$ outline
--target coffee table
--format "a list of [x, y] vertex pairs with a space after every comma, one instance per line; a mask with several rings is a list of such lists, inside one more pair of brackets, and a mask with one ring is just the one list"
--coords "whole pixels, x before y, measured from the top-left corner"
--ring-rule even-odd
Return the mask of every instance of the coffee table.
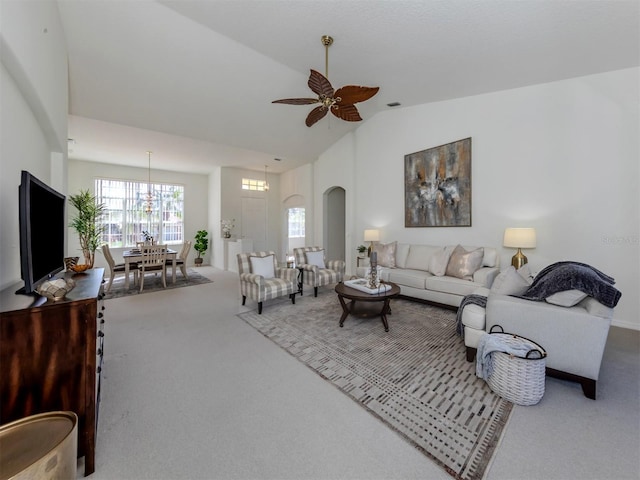
[[[371, 294], [349, 287], [342, 283], [336, 285], [335, 290], [343, 310], [339, 324], [342, 328], [344, 321], [348, 315], [357, 315], [359, 314], [355, 309], [355, 305], [359, 302], [372, 303], [377, 302], [383, 304], [379, 314], [386, 332], [390, 331], [387, 320], [387, 315], [391, 313], [390, 304], [390, 300], [400, 294], [400, 288], [397, 284], [390, 282], [384, 282], [392, 287], [385, 292], [377, 294]], [[347, 306], [345, 299], [351, 300]]]

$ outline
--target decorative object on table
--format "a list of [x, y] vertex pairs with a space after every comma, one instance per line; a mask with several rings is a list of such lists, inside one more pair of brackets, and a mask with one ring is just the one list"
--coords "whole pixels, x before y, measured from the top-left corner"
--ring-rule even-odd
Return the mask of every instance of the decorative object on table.
[[221, 230], [223, 238], [230, 238], [231, 236], [231, 231], [235, 226], [234, 221], [235, 223], [235, 219], [230, 219], [232, 220], [221, 220]]
[[77, 212], [76, 216], [71, 219], [70, 227], [74, 228], [78, 234], [80, 246], [82, 250], [86, 264], [93, 268], [95, 256], [95, 251], [102, 245], [102, 237], [104, 230], [104, 226], [99, 223], [104, 214], [106, 207], [104, 203], [98, 203], [96, 196], [90, 194], [89, 190], [80, 190], [80, 194], [68, 196], [71, 204], [76, 208]]
[[64, 299], [67, 293], [71, 291], [75, 286], [75, 281], [70, 278], [61, 278], [44, 282], [36, 288], [37, 293], [49, 299], [56, 301]]
[[355, 249], [358, 251], [359, 255], [365, 255], [363, 254], [367, 251], [367, 247], [364, 245], [360, 245]]
[[[476, 376], [484, 379], [493, 391], [505, 399], [519, 405], [535, 405], [542, 399], [545, 389], [546, 361], [547, 354], [544, 348], [532, 340], [510, 333], [505, 333], [500, 325], [493, 325], [489, 332], [484, 334], [479, 341], [476, 366]], [[501, 331], [493, 331], [497, 326]]]
[[503, 246], [518, 249], [516, 253], [512, 258], [512, 264], [516, 270], [519, 269], [528, 262], [527, 257], [521, 251], [522, 248], [536, 248], [536, 232], [534, 228], [506, 228], [504, 233], [503, 242]]
[[312, 69], [308, 82], [309, 88], [319, 97], [315, 98], [292, 98], [277, 100], [271, 103], [278, 103], [296, 105], [306, 105], [320, 103], [318, 107], [314, 108], [307, 116], [305, 124], [310, 127], [325, 116], [329, 111], [337, 117], [343, 120], [353, 122], [362, 120], [354, 103], [366, 101], [378, 92], [379, 87], [371, 87], [350, 85], [334, 90], [328, 79], [328, 48], [333, 44], [333, 38], [328, 35], [323, 35], [320, 40], [325, 47], [325, 76]]
[[432, 227], [471, 226], [471, 137], [458, 141], [406, 155], [404, 176], [405, 192], [405, 227]]
[[79, 259], [79, 257], [66, 257], [64, 258], [65, 270], [70, 271], [72, 267], [76, 265]]
[[148, 181], [147, 186], [148, 188], [145, 200], [145, 206], [144, 211], [147, 215], [151, 215], [153, 211], [153, 206], [154, 200], [152, 191], [151, 176], [151, 168], [150, 164], [152, 151], [147, 151], [148, 159]]
[[208, 232], [205, 230], [198, 230], [195, 236], [195, 240], [194, 249], [197, 253], [197, 256], [194, 260], [195, 265], [198, 266], [202, 265], [203, 261], [202, 255], [204, 255], [208, 248]]
[[366, 242], [370, 242], [370, 244], [368, 250], [368, 255], [370, 258], [373, 248], [373, 242], [375, 242], [379, 241], [379, 230], [375, 229], [368, 229], [364, 231], [364, 241]]
[[82, 273], [91, 268], [90, 265], [86, 264], [77, 264], [73, 266], [69, 269], [76, 273]]
[[144, 230], [143, 229], [142, 234], [144, 241], [144, 245], [153, 245], [154, 243], [154, 238], [148, 231]]
[[372, 289], [376, 289], [380, 286], [380, 281], [377, 262], [377, 252], [372, 252], [370, 259], [370, 266], [367, 270], [368, 288]]

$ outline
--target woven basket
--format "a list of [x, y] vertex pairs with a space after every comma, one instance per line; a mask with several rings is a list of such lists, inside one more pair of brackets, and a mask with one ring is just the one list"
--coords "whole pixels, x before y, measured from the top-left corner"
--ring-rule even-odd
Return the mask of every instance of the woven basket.
[[[487, 382], [491, 389], [503, 398], [516, 404], [528, 406], [537, 404], [543, 397], [545, 390], [546, 351], [538, 344], [529, 339], [508, 333], [500, 332], [493, 332], [493, 326], [489, 333], [493, 335], [499, 335], [504, 343], [512, 345], [527, 343], [533, 344], [538, 348], [528, 352], [527, 359], [502, 352], [495, 352], [491, 353], [494, 368], [492, 374], [488, 377]], [[532, 354], [536, 358], [531, 358]]]

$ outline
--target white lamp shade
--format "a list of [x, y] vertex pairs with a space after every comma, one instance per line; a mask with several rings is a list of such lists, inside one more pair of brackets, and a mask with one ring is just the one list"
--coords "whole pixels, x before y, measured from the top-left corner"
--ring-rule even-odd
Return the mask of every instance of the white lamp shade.
[[364, 231], [364, 241], [375, 242], [375, 241], [379, 241], [379, 230], [375, 229], [368, 229]]
[[504, 234], [503, 244], [505, 247], [518, 248], [536, 248], [536, 232], [534, 228], [506, 228]]

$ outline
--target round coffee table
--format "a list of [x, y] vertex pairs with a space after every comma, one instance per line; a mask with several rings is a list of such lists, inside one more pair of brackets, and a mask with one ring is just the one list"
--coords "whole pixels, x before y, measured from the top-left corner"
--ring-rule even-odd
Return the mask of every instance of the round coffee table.
[[[343, 311], [339, 324], [342, 328], [345, 319], [350, 314], [355, 315], [359, 314], [355, 310], [355, 306], [357, 302], [364, 302], [368, 303], [379, 302], [383, 304], [380, 312], [380, 316], [386, 332], [388, 332], [389, 328], [386, 315], [391, 313], [390, 304], [390, 300], [400, 294], [400, 287], [394, 283], [388, 282], [383, 282], [392, 287], [388, 290], [378, 294], [370, 294], [347, 286], [343, 283], [338, 283], [335, 288], [339, 300], [342, 307]], [[351, 300], [347, 306], [345, 299]]]

